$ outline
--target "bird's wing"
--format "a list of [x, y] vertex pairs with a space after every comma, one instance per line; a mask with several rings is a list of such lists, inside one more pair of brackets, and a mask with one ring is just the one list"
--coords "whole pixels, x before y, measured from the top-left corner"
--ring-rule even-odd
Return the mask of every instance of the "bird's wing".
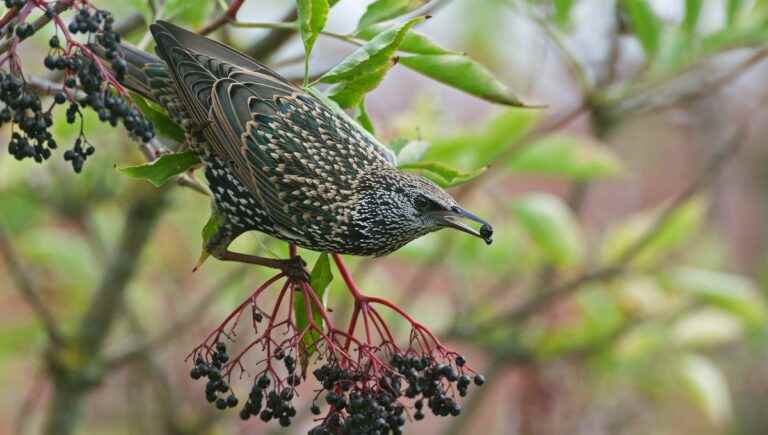
[[186, 109], [205, 136], [213, 153], [223, 162], [228, 162], [241, 183], [253, 193], [273, 220], [282, 228], [296, 228], [313, 219], [334, 219], [339, 214], [334, 206], [347, 197], [354, 180], [361, 172], [386, 165], [391, 165], [390, 152], [345, 117], [334, 112], [319, 101], [263, 65], [219, 43], [164, 22], [159, 22], [151, 26], [159, 55], [168, 65]]

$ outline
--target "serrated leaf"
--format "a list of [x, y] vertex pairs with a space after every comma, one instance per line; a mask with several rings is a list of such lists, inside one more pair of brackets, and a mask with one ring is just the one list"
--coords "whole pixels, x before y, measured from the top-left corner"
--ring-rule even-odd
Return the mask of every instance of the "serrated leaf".
[[414, 10], [426, 3], [426, 0], [377, 0], [369, 4], [358, 24], [358, 29], [366, 28], [373, 24], [392, 19], [405, 14]]
[[445, 54], [441, 55], [417, 55], [403, 56], [399, 59], [401, 64], [411, 69], [447, 85], [483, 99], [496, 103], [518, 107], [529, 107], [520, 100], [511, 94], [508, 88], [501, 82], [484, 66], [466, 56], [453, 54]]
[[133, 101], [142, 113], [154, 126], [156, 132], [160, 135], [174, 140], [181, 143], [185, 141], [185, 135], [183, 130], [171, 120], [169, 116], [160, 108], [136, 94], [132, 94]]
[[725, 425], [732, 418], [732, 402], [726, 378], [718, 367], [710, 360], [700, 355], [688, 354], [683, 357], [679, 366], [680, 373], [691, 399], [699, 406], [712, 423], [719, 426]]
[[428, 178], [441, 187], [448, 188], [456, 186], [471, 180], [484, 172], [488, 168], [484, 167], [468, 172], [463, 172], [438, 162], [416, 162], [408, 164], [400, 165], [397, 167], [408, 172], [413, 172]]
[[[327, 253], [323, 253], [317, 259], [310, 274], [310, 285], [321, 302], [325, 305], [327, 296], [327, 289], [333, 278], [329, 257]], [[302, 368], [302, 372], [306, 372], [310, 357], [317, 351], [315, 344], [321, 338], [320, 334], [313, 330], [309, 330], [302, 338], [300, 345], [300, 361]], [[307, 315], [307, 308], [302, 293], [296, 293], [294, 301], [294, 311], [297, 329], [302, 331], [309, 326], [309, 319]], [[322, 330], [324, 322], [322, 315], [314, 305], [310, 304], [314, 323]]]
[[297, 7], [299, 28], [305, 51], [305, 82], [307, 81], [309, 69], [309, 60], [315, 43], [320, 33], [325, 27], [330, 7], [328, 0], [296, 0]]
[[526, 231], [548, 261], [559, 267], [573, 267], [582, 263], [584, 256], [584, 239], [576, 219], [571, 211], [561, 199], [555, 196], [548, 194], [539, 193], [526, 196], [515, 201], [512, 207], [513, 214], [519, 223]]
[[638, 39], [644, 50], [648, 58], [653, 58], [656, 54], [659, 48], [662, 25], [660, 21], [649, 4], [646, 0], [623, 0], [622, 4], [628, 18], [634, 34]]
[[371, 134], [375, 136], [375, 128], [371, 119], [366, 109], [365, 102], [363, 98], [358, 106], [357, 120], [360, 125]]
[[768, 318], [768, 309], [765, 302], [755, 284], [746, 277], [727, 273], [688, 267], [678, 267], [664, 276], [664, 284], [672, 290], [681, 291], [701, 301], [723, 309], [740, 317], [746, 324], [754, 327], [763, 325]]
[[[685, 242], [698, 233], [703, 222], [706, 207], [703, 200], [693, 200], [673, 212], [662, 227], [654, 230], [653, 236], [642, 251], [633, 259], [632, 264], [641, 267], [649, 267], [655, 264], [675, 249], [685, 244]], [[609, 230], [603, 242], [601, 249], [601, 259], [603, 263], [610, 264], [619, 260], [626, 250], [651, 230], [663, 208], [642, 212], [632, 216]]]
[[346, 108], [359, 104], [365, 94], [376, 88], [393, 64], [393, 56], [408, 30], [416, 23], [423, 20], [423, 17], [417, 17], [399, 26], [383, 32], [355, 51], [320, 78], [321, 82], [336, 84], [329, 92], [329, 97], [338, 103], [341, 107]]
[[623, 167], [618, 157], [608, 148], [590, 140], [570, 135], [550, 135], [541, 140], [529, 145], [506, 164], [512, 171], [546, 174], [570, 179], [583, 181], [612, 176], [619, 172]]
[[[398, 47], [398, 51], [417, 54], [437, 55], [438, 54], [459, 54], [443, 48], [423, 34], [411, 29], [406, 34], [402, 42]], [[389, 26], [379, 23], [356, 31], [355, 36], [366, 41], [373, 39], [377, 35], [387, 30]]]
[[164, 154], [152, 162], [139, 165], [117, 168], [120, 172], [130, 177], [148, 181], [157, 187], [161, 186], [171, 178], [184, 172], [201, 163], [195, 152], [187, 151], [185, 152]]

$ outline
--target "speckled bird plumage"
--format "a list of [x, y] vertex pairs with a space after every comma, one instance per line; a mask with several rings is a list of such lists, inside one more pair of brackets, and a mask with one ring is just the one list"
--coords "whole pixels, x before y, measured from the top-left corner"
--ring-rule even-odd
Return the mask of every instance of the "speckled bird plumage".
[[200, 155], [217, 210], [224, 218], [224, 226], [209, 244], [210, 250], [225, 249], [234, 238], [246, 231], [256, 230], [312, 250], [355, 255], [384, 255], [423, 235], [446, 226], [437, 216], [462, 209], [450, 195], [424, 178], [397, 170], [391, 152], [347, 118], [333, 111], [314, 97], [261, 64], [217, 42], [186, 31], [168, 23], [159, 22], [150, 26], [157, 45], [159, 60], [137, 50], [127, 49], [126, 57], [130, 64], [126, 86], [163, 106], [186, 133], [186, 145]]

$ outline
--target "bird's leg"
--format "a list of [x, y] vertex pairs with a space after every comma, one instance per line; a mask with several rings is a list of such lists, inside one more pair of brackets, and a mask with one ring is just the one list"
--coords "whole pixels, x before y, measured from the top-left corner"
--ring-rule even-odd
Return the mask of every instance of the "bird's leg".
[[309, 281], [309, 275], [305, 268], [306, 264], [301, 257], [297, 255], [287, 259], [276, 259], [245, 254], [233, 252], [228, 250], [211, 253], [218, 259], [224, 261], [230, 261], [258, 265], [278, 269], [282, 271], [289, 279], [296, 281]]

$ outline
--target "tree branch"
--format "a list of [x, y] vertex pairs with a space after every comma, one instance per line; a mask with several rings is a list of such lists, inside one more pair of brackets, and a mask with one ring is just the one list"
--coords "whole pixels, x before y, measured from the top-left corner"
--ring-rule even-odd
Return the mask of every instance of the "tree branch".
[[41, 323], [45, 331], [47, 336], [53, 345], [57, 346], [62, 343], [62, 334], [57, 323], [40, 296], [33, 282], [32, 276], [24, 269], [13, 247], [12, 243], [7, 236], [4, 228], [0, 225], [0, 255], [2, 255], [9, 273], [21, 295], [36, 315]]
[[[271, 30], [267, 35], [262, 38], [246, 51], [252, 57], [261, 60], [266, 60], [286, 43], [288, 42], [295, 33], [297, 29], [276, 29]], [[297, 9], [294, 6], [280, 21], [286, 23], [296, 21], [298, 17]]]

